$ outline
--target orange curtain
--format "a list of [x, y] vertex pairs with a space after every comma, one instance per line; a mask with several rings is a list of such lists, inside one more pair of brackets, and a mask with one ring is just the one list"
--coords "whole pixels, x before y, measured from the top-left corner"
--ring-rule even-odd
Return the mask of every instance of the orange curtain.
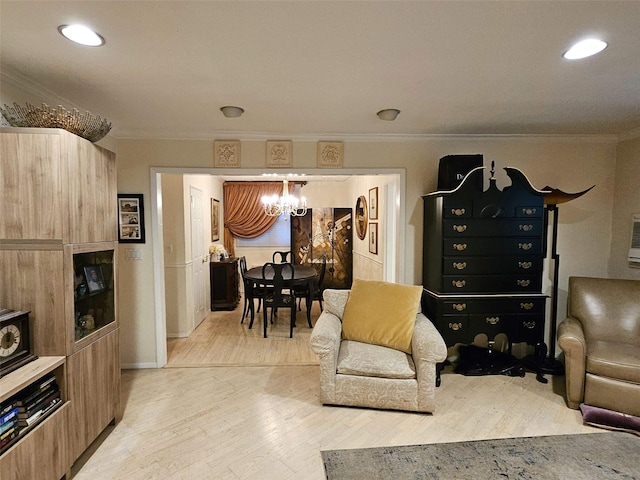
[[[234, 245], [234, 237], [247, 238], [254, 238], [263, 234], [276, 223], [277, 217], [270, 217], [263, 212], [262, 196], [282, 195], [283, 182], [225, 182], [223, 186], [224, 196], [224, 222], [225, 236], [224, 245], [229, 255], [234, 256], [235, 252]], [[289, 187], [290, 194], [294, 183], [290, 182]]]

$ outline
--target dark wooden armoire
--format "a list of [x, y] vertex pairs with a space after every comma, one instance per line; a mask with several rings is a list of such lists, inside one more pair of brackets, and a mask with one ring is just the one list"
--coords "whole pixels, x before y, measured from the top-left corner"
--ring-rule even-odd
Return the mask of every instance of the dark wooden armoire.
[[353, 275], [352, 238], [352, 208], [314, 208], [308, 210], [306, 216], [296, 217], [291, 217], [291, 249], [293, 253], [293, 263], [298, 264], [312, 266], [320, 272], [322, 264], [322, 256], [326, 256], [327, 262], [323, 288], [344, 289], [351, 288]]

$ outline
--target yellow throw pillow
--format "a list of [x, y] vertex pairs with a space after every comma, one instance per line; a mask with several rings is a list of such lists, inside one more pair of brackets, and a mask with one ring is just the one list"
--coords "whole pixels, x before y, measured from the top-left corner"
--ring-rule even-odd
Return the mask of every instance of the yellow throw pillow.
[[421, 286], [402, 285], [378, 281], [369, 281], [354, 279], [350, 294], [345, 308], [342, 323], [342, 338], [396, 349], [411, 354], [411, 342], [416, 316], [419, 310], [421, 297], [423, 290]]

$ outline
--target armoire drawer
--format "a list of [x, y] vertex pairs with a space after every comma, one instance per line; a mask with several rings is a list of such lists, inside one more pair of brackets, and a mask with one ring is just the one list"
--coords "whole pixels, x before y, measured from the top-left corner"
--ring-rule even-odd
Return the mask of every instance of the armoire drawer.
[[494, 257], [484, 256], [444, 257], [442, 272], [446, 275], [467, 274], [471, 275], [494, 274], [516, 274], [541, 275], [543, 270], [543, 259], [541, 255], [515, 255], [511, 256]]
[[540, 291], [542, 280], [540, 275], [468, 275], [461, 274], [457, 275], [444, 275], [442, 278], [442, 293], [531, 293]]
[[473, 297], [449, 298], [441, 301], [441, 313], [446, 315], [451, 314], [486, 314], [493, 315], [517, 313], [518, 314], [544, 314], [546, 298], [542, 296], [530, 297], [522, 296], [524, 297], [496, 297], [489, 299], [477, 299]]
[[512, 236], [540, 236], [543, 232], [543, 227], [542, 220], [538, 219], [465, 219], [462, 220], [458, 219], [445, 219], [443, 222], [443, 231], [445, 236], [452, 237], [483, 236], [493, 237]]
[[457, 238], [445, 237], [443, 240], [443, 256], [472, 256], [476, 255], [493, 256], [513, 255], [522, 254], [542, 254], [542, 238], [512, 237], [493, 238], [485, 237], [473, 237]]

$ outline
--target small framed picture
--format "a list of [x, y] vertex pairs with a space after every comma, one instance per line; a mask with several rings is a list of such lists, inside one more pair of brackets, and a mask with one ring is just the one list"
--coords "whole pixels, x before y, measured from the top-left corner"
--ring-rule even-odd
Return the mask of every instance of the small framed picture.
[[89, 293], [93, 293], [100, 292], [106, 290], [106, 286], [104, 280], [102, 272], [101, 267], [97, 265], [84, 266], [84, 273]]
[[214, 242], [219, 240], [220, 207], [220, 202], [212, 197], [211, 202], [211, 241]]
[[144, 217], [143, 194], [118, 194], [118, 239], [120, 243], [145, 243]]
[[372, 220], [378, 220], [378, 187], [373, 188], [369, 189], [369, 218]]
[[374, 254], [378, 254], [378, 223], [369, 223], [369, 252]]

